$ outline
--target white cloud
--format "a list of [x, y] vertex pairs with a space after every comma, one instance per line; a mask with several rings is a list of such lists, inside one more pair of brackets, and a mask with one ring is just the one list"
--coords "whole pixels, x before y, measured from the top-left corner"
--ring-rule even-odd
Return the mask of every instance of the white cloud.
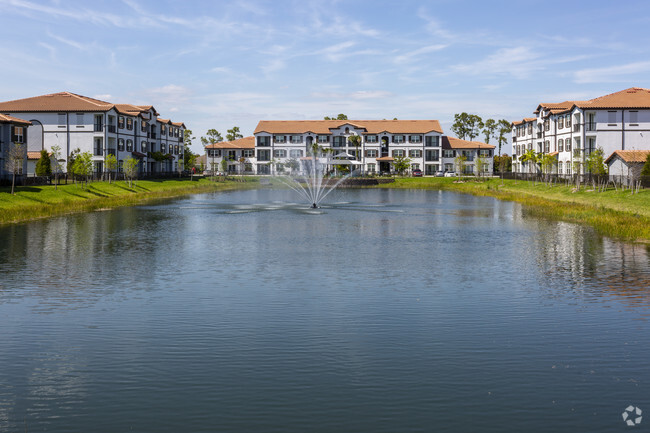
[[644, 61], [640, 62], [635, 62], [621, 65], [599, 68], [583, 69], [575, 72], [575, 82], [580, 84], [606, 82], [616, 82], [627, 81], [634, 78], [632, 75], [645, 74], [650, 73], [650, 61]]
[[395, 57], [394, 62], [398, 64], [406, 63], [414, 58], [420, 57], [425, 54], [442, 50], [449, 45], [443, 44], [436, 44], [422, 47], [418, 49], [405, 53]]

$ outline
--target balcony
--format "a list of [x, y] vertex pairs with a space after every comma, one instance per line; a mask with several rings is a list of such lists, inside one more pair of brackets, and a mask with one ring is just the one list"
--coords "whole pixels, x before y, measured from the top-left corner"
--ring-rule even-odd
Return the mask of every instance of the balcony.
[[94, 150], [94, 156], [103, 156], [103, 150], [104, 149], [95, 147]]
[[114, 125], [108, 125], [108, 127], [107, 128], [109, 133], [116, 133], [116, 126]]
[[573, 127], [573, 131], [575, 132], [579, 132], [580, 130], [580, 124], [574, 124]]
[[597, 123], [595, 122], [586, 122], [585, 125], [585, 130], [588, 132], [594, 132], [598, 129], [596, 127]]
[[156, 132], [151, 132], [151, 137], [149, 138], [156, 139], [157, 137], [157, 136]]
[[512, 137], [512, 142], [515, 143], [513, 142], [517, 142], [517, 137], [515, 136]]
[[537, 135], [537, 139], [541, 139], [543, 135], [543, 133], [541, 132], [537, 132], [536, 137]]
[[95, 123], [94, 126], [94, 132], [103, 132], [103, 124], [99, 124]]

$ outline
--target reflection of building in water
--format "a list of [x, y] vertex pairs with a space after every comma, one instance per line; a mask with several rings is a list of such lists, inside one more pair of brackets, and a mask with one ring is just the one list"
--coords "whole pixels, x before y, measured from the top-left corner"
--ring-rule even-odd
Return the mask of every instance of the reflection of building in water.
[[621, 299], [626, 305], [637, 307], [650, 307], [650, 254], [647, 247], [639, 245], [623, 243], [594, 235], [592, 229], [566, 223], [558, 222], [555, 230], [546, 230], [539, 238], [539, 251], [538, 258], [539, 264], [545, 275], [544, 286], [554, 294], [561, 292], [572, 297], [595, 301], [604, 297], [613, 297]]

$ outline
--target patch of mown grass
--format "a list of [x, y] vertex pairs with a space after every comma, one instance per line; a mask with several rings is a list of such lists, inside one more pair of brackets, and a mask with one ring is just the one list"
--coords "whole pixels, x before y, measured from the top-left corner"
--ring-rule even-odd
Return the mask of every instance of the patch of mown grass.
[[639, 242], [650, 242], [650, 190], [643, 190], [636, 194], [626, 191], [610, 189], [604, 192], [590, 191], [589, 187], [576, 191], [573, 185], [555, 184], [550, 186], [546, 184], [526, 181], [502, 180], [494, 178], [479, 180], [469, 178], [460, 183], [454, 178], [398, 178], [395, 183], [379, 185], [383, 188], [411, 188], [447, 190], [470, 194], [494, 197], [503, 200], [515, 201], [527, 206], [527, 211], [536, 216], [563, 220], [592, 226], [601, 234], [620, 239]]
[[245, 182], [230, 180], [215, 182], [208, 179], [192, 179], [139, 180], [130, 187], [125, 181], [111, 182], [94, 182], [84, 186], [72, 184], [61, 185], [55, 190], [54, 186], [39, 186], [17, 187], [15, 196], [10, 194], [10, 187], [0, 187], [0, 224], [13, 223], [65, 214], [134, 205], [155, 199], [168, 198], [190, 194], [220, 190], [254, 187], [258, 185], [256, 178], [247, 178]]

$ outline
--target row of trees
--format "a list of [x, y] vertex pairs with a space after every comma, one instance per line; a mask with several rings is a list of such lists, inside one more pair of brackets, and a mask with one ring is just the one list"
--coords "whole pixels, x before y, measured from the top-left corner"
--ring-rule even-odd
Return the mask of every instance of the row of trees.
[[489, 144], [491, 138], [496, 138], [498, 145], [498, 155], [501, 155], [501, 148], [507, 141], [507, 136], [512, 130], [511, 124], [508, 120], [502, 119], [498, 120], [488, 119], [484, 121], [481, 117], [475, 114], [469, 114], [464, 112], [459, 114], [454, 114], [454, 122], [451, 128], [458, 138], [463, 139], [467, 139], [471, 141], [483, 134], [485, 143]]

